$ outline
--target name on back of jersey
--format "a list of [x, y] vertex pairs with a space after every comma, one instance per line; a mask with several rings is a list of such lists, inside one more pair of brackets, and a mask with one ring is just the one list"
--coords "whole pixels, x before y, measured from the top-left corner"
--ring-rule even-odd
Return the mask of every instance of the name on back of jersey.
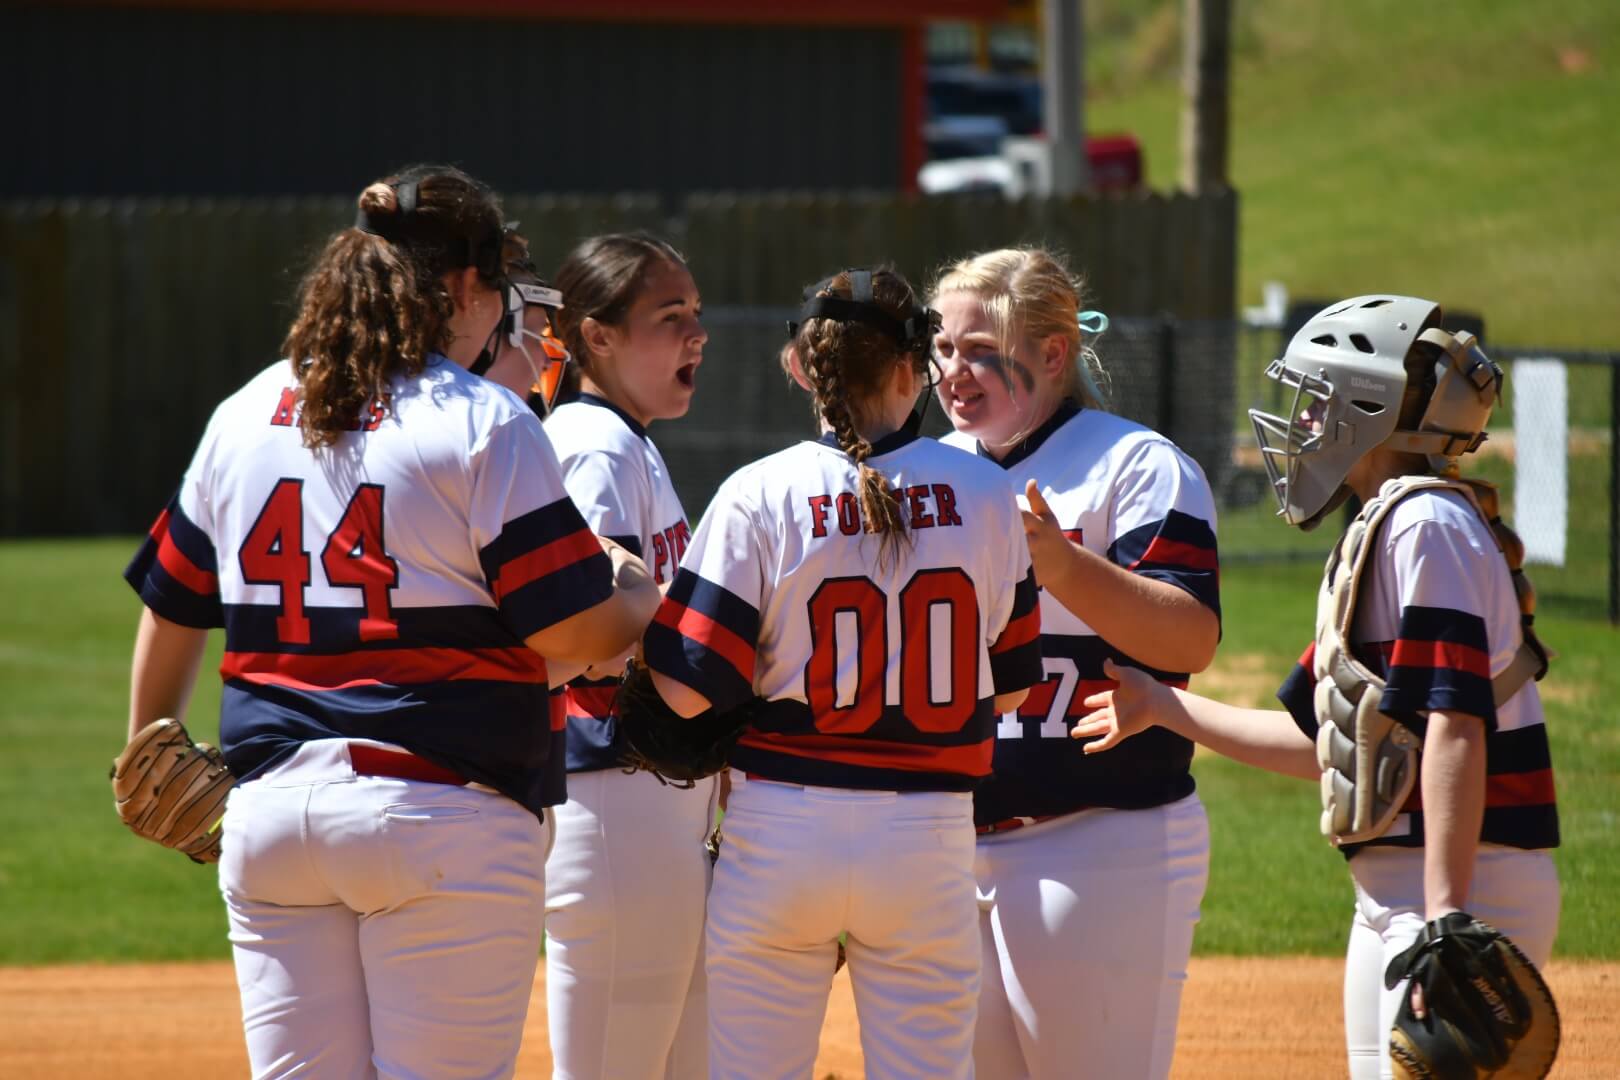
[[[297, 387], [284, 387], [281, 391], [278, 403], [270, 419], [270, 425], [288, 427], [297, 425], [299, 407]], [[349, 426], [349, 430], [375, 431], [387, 416], [387, 409], [383, 402], [374, 399]]]
[[[891, 497], [897, 501], [907, 518], [907, 527], [912, 530], [940, 527], [962, 526], [963, 522], [957, 509], [955, 492], [949, 484], [933, 483], [889, 489]], [[859, 498], [855, 493], [846, 491], [835, 494], [820, 494], [807, 497], [812, 523], [812, 537], [825, 538], [835, 526], [842, 535], [853, 536], [867, 530]]]

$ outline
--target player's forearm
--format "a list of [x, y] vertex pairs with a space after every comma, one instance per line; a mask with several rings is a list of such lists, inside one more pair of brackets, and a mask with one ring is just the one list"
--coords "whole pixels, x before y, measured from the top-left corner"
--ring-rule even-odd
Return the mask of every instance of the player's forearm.
[[1312, 781], [1318, 780], [1321, 774], [1313, 744], [1286, 712], [1235, 707], [1179, 689], [1173, 693], [1177, 707], [1168, 710], [1159, 722], [1164, 726], [1224, 756], [1252, 766]]
[[1217, 615], [1187, 592], [1171, 584], [1135, 574], [1072, 542], [1036, 568], [1037, 579], [1064, 607], [1075, 614], [1108, 643], [1139, 662], [1163, 671], [1196, 673], [1205, 669], [1213, 658], [1220, 634]]
[[526, 645], [548, 659], [570, 665], [597, 663], [622, 654], [640, 639], [662, 599], [662, 594], [652, 580], [642, 561], [615, 543], [604, 542], [603, 546], [613, 563], [614, 591], [601, 602], [527, 638]]
[[655, 670], [650, 670], [653, 685], [670, 709], [682, 716], [689, 717], [695, 716], [709, 709], [712, 703], [707, 697], [683, 683]]
[[132, 735], [155, 720], [169, 717], [183, 722], [207, 642], [207, 630], [188, 627], [166, 620], [144, 607], [137, 629], [132, 661], [128, 734]]
[[1483, 817], [1486, 768], [1484, 723], [1480, 718], [1465, 714], [1431, 712], [1421, 756], [1420, 782], [1424, 815], [1424, 871], [1426, 918], [1433, 920], [1449, 911], [1466, 909]]

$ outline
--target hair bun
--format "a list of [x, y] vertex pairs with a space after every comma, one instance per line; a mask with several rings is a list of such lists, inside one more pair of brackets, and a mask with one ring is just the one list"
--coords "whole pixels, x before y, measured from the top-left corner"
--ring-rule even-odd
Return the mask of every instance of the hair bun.
[[358, 206], [361, 211], [368, 214], [392, 214], [398, 210], [398, 200], [395, 190], [387, 183], [377, 182], [368, 186], [359, 196]]

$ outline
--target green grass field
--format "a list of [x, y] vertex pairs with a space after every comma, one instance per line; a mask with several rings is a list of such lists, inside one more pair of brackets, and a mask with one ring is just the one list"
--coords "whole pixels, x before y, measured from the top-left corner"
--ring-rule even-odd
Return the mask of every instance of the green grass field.
[[[0, 853], [0, 964], [224, 957], [228, 954], [214, 872], [129, 835], [111, 810], [107, 765], [122, 744], [130, 641], [140, 605], [118, 576], [133, 539], [13, 542], [0, 544], [0, 575], [8, 601], [0, 613], [0, 792], [7, 827]], [[1312, 786], [1203, 756], [1195, 767], [1214, 830], [1213, 872], [1197, 946], [1205, 953], [1302, 952], [1336, 954], [1348, 924], [1350, 889], [1342, 861], [1315, 833], [1317, 794]], [[1620, 889], [1620, 836], [1614, 792], [1620, 789], [1620, 738], [1611, 719], [1611, 703], [1620, 698], [1620, 635], [1601, 621], [1553, 611], [1542, 617], [1545, 638], [1563, 652], [1547, 695], [1566, 842], [1558, 857], [1566, 888], [1560, 950], [1564, 956], [1620, 958], [1620, 930], [1605, 912]], [[1299, 563], [1235, 567], [1224, 573], [1225, 633], [1219, 686], [1260, 699], [1281, 679], [1307, 639], [1316, 567]], [[211, 740], [217, 727], [218, 679], [206, 675], [193, 702], [190, 729]], [[218, 641], [205, 670], [217, 669]]]
[[[1500, 342], [1620, 349], [1620, 307], [1611, 299], [1620, 287], [1620, 216], [1612, 212], [1614, 171], [1620, 148], [1612, 133], [1620, 116], [1620, 6], [1609, 0], [1567, 0], [1552, 6], [1513, 0], [1368, 0], [1336, 4], [1307, 0], [1244, 0], [1234, 4], [1230, 176], [1241, 196], [1240, 301], [1258, 304], [1263, 281], [1282, 280], [1294, 296], [1330, 299], [1373, 291], [1405, 291], [1485, 314], [1490, 339]], [[1151, 186], [1169, 190], [1178, 182], [1180, 0], [1096, 0], [1087, 4], [1088, 130], [1133, 132], [1144, 142]], [[1074, 248], [1084, 263], [1083, 238]]]

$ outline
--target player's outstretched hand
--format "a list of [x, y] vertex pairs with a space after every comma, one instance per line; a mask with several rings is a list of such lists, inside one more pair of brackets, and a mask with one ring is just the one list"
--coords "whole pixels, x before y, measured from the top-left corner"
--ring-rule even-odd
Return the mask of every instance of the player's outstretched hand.
[[1097, 738], [1083, 746], [1083, 751], [1088, 754], [1107, 750], [1160, 721], [1176, 703], [1170, 688], [1138, 668], [1120, 667], [1108, 658], [1103, 665], [1104, 676], [1119, 683], [1117, 688], [1090, 695], [1082, 703], [1089, 709], [1095, 710], [1076, 723], [1070, 734], [1072, 738]]
[[1056, 517], [1043, 497], [1035, 480], [1030, 478], [1026, 483], [1025, 494], [1030, 509], [1021, 511], [1022, 521], [1031, 555], [1037, 581], [1048, 587], [1055, 581], [1068, 575], [1074, 554], [1072, 542], [1064, 535]]

